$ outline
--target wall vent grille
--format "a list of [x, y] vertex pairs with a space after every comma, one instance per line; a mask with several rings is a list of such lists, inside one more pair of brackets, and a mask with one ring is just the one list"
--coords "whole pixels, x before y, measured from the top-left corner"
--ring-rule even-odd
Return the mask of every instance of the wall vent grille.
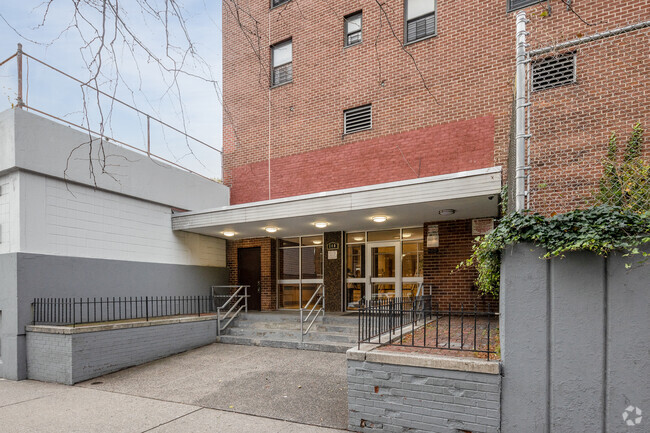
[[575, 52], [574, 52], [551, 57], [534, 61], [532, 65], [532, 91], [538, 91], [565, 85], [571, 84], [576, 82]]
[[352, 133], [370, 129], [372, 128], [372, 105], [367, 105], [350, 109], [344, 111], [344, 134]]
[[436, 30], [435, 27], [436, 22], [435, 13], [427, 16], [422, 17], [412, 20], [407, 23], [407, 42], [410, 42], [418, 40], [434, 34]]

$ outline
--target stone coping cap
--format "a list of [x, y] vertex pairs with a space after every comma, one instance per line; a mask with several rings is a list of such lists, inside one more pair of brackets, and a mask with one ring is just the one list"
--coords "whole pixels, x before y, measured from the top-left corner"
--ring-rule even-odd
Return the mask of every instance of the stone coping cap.
[[386, 364], [439, 369], [490, 374], [499, 375], [501, 362], [469, 358], [452, 357], [446, 356], [415, 353], [380, 351], [375, 350], [380, 345], [370, 344], [362, 344], [360, 348], [355, 347], [348, 350], [346, 354], [348, 360], [363, 361]]
[[40, 325], [30, 325], [26, 326], [26, 332], [34, 332], [54, 334], [76, 334], [114, 330], [134, 328], [154, 326], [205, 321], [217, 319], [216, 315], [209, 315], [205, 316], [193, 316], [177, 317], [144, 321], [140, 320], [136, 321], [113, 323], [108, 322], [96, 325], [86, 325], [74, 327], [70, 325], [66, 326]]

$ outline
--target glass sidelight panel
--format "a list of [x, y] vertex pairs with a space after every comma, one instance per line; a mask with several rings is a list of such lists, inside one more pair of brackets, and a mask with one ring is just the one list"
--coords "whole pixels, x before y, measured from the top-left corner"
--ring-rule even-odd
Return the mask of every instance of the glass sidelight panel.
[[348, 310], [355, 309], [359, 308], [359, 302], [365, 294], [365, 283], [347, 283], [346, 293], [346, 304]]
[[278, 266], [280, 275], [279, 280], [290, 280], [299, 278], [299, 268], [300, 270], [299, 256], [300, 248], [283, 248], [278, 250]]
[[[316, 290], [319, 284], [317, 284], [303, 283], [302, 286], [301, 290], [302, 294], [302, 298], [301, 305], [303, 308], [306, 307], [308, 301], [309, 301]], [[314, 305], [312, 301], [312, 304], [310, 304], [310, 308]]]
[[299, 309], [299, 304], [300, 286], [297, 284], [281, 284], [279, 292], [280, 292], [280, 302], [281, 308], [295, 309]]
[[358, 245], [347, 245], [347, 255], [346, 259], [347, 267], [347, 278], [365, 278], [365, 244], [360, 244]]
[[322, 252], [322, 247], [305, 247], [301, 248], [301, 279], [318, 279], [323, 277]]
[[404, 242], [402, 246], [402, 277], [406, 278], [411, 277], [422, 277], [423, 265], [423, 243], [421, 242]]
[[417, 295], [417, 291], [419, 286], [419, 283], [403, 283], [402, 286], [402, 297], [405, 298], [409, 298], [414, 297]]
[[382, 299], [391, 298], [395, 297], [395, 283], [388, 283], [381, 282], [377, 283], [372, 283], [372, 299]]
[[395, 278], [395, 246], [382, 246], [380, 247], [372, 247], [372, 269], [371, 278]]

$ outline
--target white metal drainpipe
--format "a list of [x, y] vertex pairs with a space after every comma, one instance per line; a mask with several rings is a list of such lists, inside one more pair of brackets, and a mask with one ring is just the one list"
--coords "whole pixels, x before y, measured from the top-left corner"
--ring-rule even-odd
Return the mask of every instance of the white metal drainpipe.
[[525, 12], [521, 11], [516, 16], [516, 110], [516, 129], [515, 133], [516, 137], [516, 168], [515, 191], [515, 210], [518, 212], [525, 210], [526, 197], [526, 190], [525, 186], [526, 178], [525, 140], [528, 138], [526, 134], [526, 109], [527, 105], [526, 96], [526, 66], [527, 62], [526, 49], [526, 25], [527, 21]]

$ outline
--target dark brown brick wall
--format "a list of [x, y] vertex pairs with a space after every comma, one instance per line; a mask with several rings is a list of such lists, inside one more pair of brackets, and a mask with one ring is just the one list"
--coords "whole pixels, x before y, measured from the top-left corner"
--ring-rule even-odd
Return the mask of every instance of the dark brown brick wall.
[[274, 310], [276, 309], [276, 240], [272, 238], [252, 238], [240, 240], [227, 241], [226, 251], [227, 255], [227, 266], [229, 270], [230, 285], [234, 285], [238, 284], [238, 263], [237, 265], [238, 256], [237, 252], [238, 248], [260, 247], [261, 253], [261, 284], [262, 288], [261, 305], [263, 311]]
[[475, 287], [476, 270], [464, 268], [456, 271], [457, 264], [470, 257], [475, 236], [472, 235], [471, 220], [459, 220], [455, 221], [433, 222], [425, 224], [425, 234], [430, 224], [438, 225], [440, 241], [438, 249], [427, 249], [425, 243], [424, 256], [424, 293], [433, 295], [434, 301], [439, 303], [441, 308], [447, 308], [450, 303], [452, 310], [460, 309], [462, 304], [464, 308], [473, 309], [476, 303], [478, 310], [485, 310], [489, 307], [493, 311], [498, 311], [498, 301], [490, 296], [481, 296]]

